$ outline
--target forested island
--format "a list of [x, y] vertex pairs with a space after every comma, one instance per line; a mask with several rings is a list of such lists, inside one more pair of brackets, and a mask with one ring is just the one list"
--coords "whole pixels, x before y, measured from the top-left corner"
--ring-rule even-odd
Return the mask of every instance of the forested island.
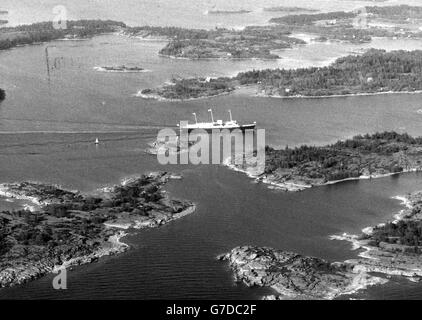
[[172, 199], [161, 189], [169, 179], [179, 178], [168, 173], [158, 172], [127, 180], [120, 185], [88, 194], [67, 190], [54, 186], [29, 182], [0, 185], [0, 195], [9, 198], [17, 198], [31, 201], [33, 205], [32, 210], [0, 211], [0, 287], [13, 286], [42, 276], [58, 268], [92, 262], [103, 256], [123, 252], [128, 246], [118, 240], [126, 234], [121, 230], [157, 227], [195, 211], [195, 206], [191, 201]]
[[[237, 282], [242, 282], [249, 286], [261, 286], [273, 288], [277, 293], [263, 298], [267, 299], [334, 299], [344, 295], [350, 295], [369, 286], [387, 283], [392, 276], [403, 276], [414, 282], [420, 282], [422, 278], [422, 190], [403, 197], [394, 197], [402, 201], [406, 208], [394, 216], [394, 220], [371, 227], [364, 228], [360, 235], [345, 234], [329, 236], [333, 240], [339, 240], [351, 242], [354, 250], [361, 250], [357, 258], [336, 262], [330, 262], [320, 258], [305, 256], [295, 253], [272, 248], [249, 246], [238, 247], [225, 254], [218, 256], [219, 260], [227, 260]], [[385, 132], [372, 135], [361, 135], [349, 140], [339, 142], [330, 146], [318, 148], [304, 147], [277, 151], [278, 157], [271, 150], [269, 162], [279, 168], [298, 167], [303, 171], [299, 174], [309, 176], [310, 172], [326, 171], [324, 167], [334, 167], [333, 172], [347, 171], [343, 168], [362, 170], [360, 166], [364, 163], [373, 165], [375, 169], [384, 172], [401, 172], [405, 169], [421, 169], [422, 138], [413, 138], [405, 134], [401, 135], [393, 132]], [[357, 159], [353, 151], [349, 161], [346, 155], [351, 149], [356, 150], [361, 156]], [[329, 158], [319, 158], [323, 154], [327, 154], [333, 152]], [[328, 178], [338, 178], [329, 174]]]
[[86, 38], [105, 33], [116, 32], [126, 27], [125, 23], [109, 20], [104, 21], [100, 20], [80, 20], [76, 21], [67, 21], [67, 29], [60, 29], [54, 28], [53, 22], [44, 22], [18, 26], [14, 27], [10, 27], [0, 28], [0, 50], [9, 49], [18, 46], [51, 41], [66, 38], [72, 39], [73, 38]]
[[0, 88], [0, 101], [4, 100], [6, 98], [6, 94], [5, 90], [4, 90]]
[[307, 14], [289, 15], [277, 18], [273, 18], [269, 21], [273, 23], [291, 25], [311, 25], [318, 21], [331, 20], [341, 20], [353, 18], [357, 16], [357, 13], [352, 12], [336, 11], [337, 12], [319, 13], [311, 14]]
[[378, 247], [382, 244], [393, 249], [402, 248], [404, 252], [415, 253], [422, 253], [422, 221], [420, 220], [422, 217], [422, 193], [420, 192], [409, 196], [408, 198], [410, 202], [411, 210], [409, 208], [405, 214], [403, 214], [401, 219], [397, 221], [390, 221], [384, 224], [372, 228], [370, 234], [365, 234], [361, 235], [360, 240], [369, 240], [368, 244], [373, 246]]
[[370, 15], [370, 18], [378, 18], [390, 20], [398, 22], [408, 23], [415, 19], [422, 19], [422, 7], [418, 6], [402, 5], [395, 6], [385, 6], [381, 7], [375, 6], [369, 6], [365, 7], [366, 12]]
[[344, 95], [393, 92], [413, 92], [422, 90], [422, 51], [390, 51], [372, 49], [361, 55], [351, 55], [337, 59], [334, 63], [326, 67], [289, 70], [283, 69], [250, 71], [238, 74], [236, 78], [241, 85], [250, 84], [259, 84], [259, 94], [269, 96], [321, 96]]
[[232, 78], [224, 77], [206, 80], [201, 78], [176, 80], [171, 84], [155, 89], [145, 89], [140, 93], [155, 98], [185, 99], [214, 96], [223, 93], [232, 92], [237, 86], [255, 85], [257, 89], [257, 95], [269, 97], [314, 97], [343, 96], [361, 94], [375, 94], [395, 92], [416, 92], [422, 90], [422, 51], [389, 51], [372, 49], [362, 55], [352, 55], [340, 58], [327, 67], [316, 67], [297, 69], [271, 69], [242, 72]]
[[[375, 37], [413, 38], [418, 39], [422, 38], [422, 32], [408, 28], [404, 24], [396, 28], [387, 27], [383, 25], [371, 26], [370, 22], [382, 21], [388, 19], [397, 24], [403, 22], [399, 18], [408, 15], [411, 11], [413, 19], [418, 19], [422, 7], [402, 6], [391, 6], [386, 9], [377, 7], [366, 7], [360, 11], [347, 12], [341, 11], [322, 13], [313, 13], [291, 14], [277, 18], [272, 18], [268, 26], [249, 26], [241, 30], [235, 30], [223, 28], [217, 28], [209, 30], [199, 29], [189, 29], [174, 27], [160, 27], [146, 26], [126, 28], [123, 33], [132, 36], [142, 38], [148, 38], [155, 37], [169, 40], [168, 44], [158, 52], [161, 56], [191, 59], [248, 59], [252, 58], [265, 59], [277, 59], [281, 57], [274, 51], [291, 47], [305, 42], [292, 36], [295, 33], [309, 33], [318, 35], [317, 41], [337, 40], [355, 43], [370, 42]], [[302, 8], [280, 6], [265, 9], [270, 11], [287, 10], [293, 12]]]
[[[319, 34], [318, 41], [336, 40], [357, 43], [371, 42], [372, 37], [414, 38], [418, 39], [422, 38], [422, 33], [418, 30], [413, 30], [409, 24], [413, 20], [421, 19], [422, 15], [422, 7], [405, 5], [396, 5], [398, 6], [379, 7], [375, 6], [371, 7], [366, 7], [350, 12], [339, 11], [333, 12], [309, 14], [298, 14], [285, 16], [271, 19], [270, 22], [286, 29], [315, 34]], [[387, 20], [398, 26], [393, 28], [377, 23]]]
[[[295, 148], [275, 149], [267, 146], [265, 150], [265, 168], [261, 168], [259, 175], [255, 175], [256, 179], [270, 185], [274, 188], [287, 191], [300, 191], [311, 187], [338, 182], [350, 179], [366, 179], [405, 172], [422, 170], [422, 137], [414, 138], [406, 134], [401, 134], [394, 132], [383, 132], [373, 134], [359, 135], [344, 141], [339, 141], [333, 144], [319, 147], [303, 145]], [[257, 172], [256, 168], [247, 166], [245, 161], [243, 165], [235, 165], [231, 163], [226, 164], [231, 167], [249, 173], [252, 177], [252, 172]]]
[[271, 52], [274, 50], [288, 48], [298, 44], [306, 44], [303, 40], [297, 39], [290, 36], [291, 32], [282, 28], [250, 26], [242, 30], [231, 30], [223, 28], [218, 28], [210, 30], [196, 29], [188, 29], [173, 27], [155, 27], [146, 26], [142, 27], [127, 28], [125, 33], [131, 36], [145, 38], [154, 37], [167, 37], [170, 41], [164, 48], [159, 51], [159, 55], [170, 57], [196, 59], [246, 59], [250, 58], [269, 59], [278, 59], [281, 57]]
[[192, 78], [188, 79], [173, 79], [170, 83], [158, 88], [150, 89], [143, 89], [136, 95], [146, 99], [154, 99], [166, 101], [190, 100], [195, 99], [213, 97], [224, 94], [228, 94], [235, 90], [231, 82], [224, 78], [211, 79], [199, 78]]
[[418, 191], [405, 197], [397, 197], [406, 205], [405, 209], [395, 216], [395, 220], [386, 222], [374, 227], [365, 228], [361, 235], [349, 235], [347, 234], [332, 236], [332, 240], [345, 240], [351, 242], [355, 249], [363, 249], [364, 251], [360, 253], [358, 259], [349, 260], [348, 263], [355, 265], [357, 269], [367, 272], [377, 272], [392, 275], [398, 275], [408, 277], [413, 281], [419, 282], [422, 278], [422, 262], [421, 258], [422, 248], [422, 192]]
[[421, 258], [422, 232], [422, 192], [416, 192], [404, 198], [407, 208], [396, 215], [396, 220], [381, 224], [375, 227], [365, 228], [361, 235], [350, 235], [346, 234], [331, 236], [331, 240], [345, 240], [352, 243], [354, 250], [360, 249], [359, 258], [338, 262], [331, 262], [315, 257], [310, 257], [291, 252], [271, 248], [248, 246], [238, 247], [217, 258], [221, 260], [227, 260], [237, 282], [242, 282], [249, 286], [263, 286], [273, 288], [278, 294], [263, 298], [267, 299], [334, 299], [344, 295], [349, 295], [373, 285], [384, 284], [393, 276], [403, 276], [414, 282], [419, 282], [422, 278], [422, 262]]
[[[377, 7], [366, 7], [367, 14], [363, 17], [368, 21], [372, 21], [389, 19], [398, 24], [403, 23], [400, 28], [374, 27], [366, 23], [363, 27], [355, 24], [356, 19], [362, 18], [359, 11], [350, 12], [336, 11], [338, 12], [293, 14], [269, 20], [271, 24], [264, 26], [249, 26], [241, 30], [218, 28], [209, 30], [201, 29], [189, 29], [174, 27], [157, 27], [151, 26], [129, 27], [122, 22], [112, 21], [90, 20], [68, 21], [66, 29], [55, 29], [52, 22], [46, 22], [14, 27], [0, 28], [0, 49], [6, 49], [21, 45], [37, 43], [65, 38], [84, 38], [104, 33], [120, 31], [122, 34], [142, 38], [156, 37], [170, 41], [158, 53], [163, 56], [176, 58], [199, 59], [279, 59], [280, 57], [275, 51], [307, 43], [291, 36], [296, 32], [318, 34], [318, 41], [335, 40], [348, 41], [356, 43], [371, 41], [372, 37], [421, 38], [422, 32], [413, 30], [406, 27], [410, 20], [403, 22], [403, 18], [410, 14], [411, 20], [420, 19], [422, 7], [403, 6]], [[281, 10], [293, 12], [302, 8], [293, 7], [273, 7], [266, 10], [275, 11]]]

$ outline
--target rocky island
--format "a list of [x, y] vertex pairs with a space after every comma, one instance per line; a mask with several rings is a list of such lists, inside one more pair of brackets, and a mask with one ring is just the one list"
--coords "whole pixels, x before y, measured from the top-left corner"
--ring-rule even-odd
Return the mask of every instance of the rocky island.
[[299, 191], [315, 186], [330, 184], [353, 179], [368, 179], [406, 172], [422, 170], [422, 137], [414, 138], [406, 134], [399, 134], [395, 132], [385, 132], [368, 135], [359, 135], [344, 141], [339, 141], [331, 145], [318, 147], [305, 145], [300, 147], [276, 150], [270, 147], [266, 147], [265, 154], [265, 168], [248, 167], [245, 160], [244, 165], [236, 165], [231, 163], [243, 163], [240, 161], [227, 161], [227, 165], [235, 170], [245, 172], [258, 181], [268, 184], [273, 188], [288, 191]]
[[227, 260], [237, 282], [242, 282], [249, 286], [263, 286], [272, 288], [279, 294], [266, 297], [264, 299], [333, 299], [345, 294], [352, 294], [371, 285], [386, 283], [384, 279], [370, 275], [365, 272], [356, 272], [351, 264], [336, 262], [332, 263], [319, 258], [304, 256], [291, 252], [262, 247], [243, 246], [235, 248], [230, 252], [218, 257], [221, 260]]
[[343, 240], [351, 242], [354, 250], [363, 250], [359, 255], [359, 259], [347, 260], [348, 263], [354, 265], [356, 269], [367, 272], [374, 272], [386, 274], [392, 276], [404, 276], [410, 278], [410, 280], [418, 282], [422, 279], [422, 261], [421, 256], [422, 252], [421, 248], [422, 242], [422, 192], [419, 191], [402, 198], [400, 198], [407, 207], [395, 216], [395, 220], [372, 227], [364, 228], [361, 235], [351, 235], [345, 234], [332, 236], [331, 239], [336, 240]]
[[258, 84], [257, 96], [280, 97], [320, 97], [380, 94], [399, 92], [415, 92], [422, 91], [422, 82], [419, 76], [422, 70], [422, 51], [418, 50], [412, 51], [390, 51], [371, 49], [361, 55], [350, 55], [338, 59], [327, 67], [288, 70], [282, 69], [251, 71], [238, 74], [237, 79], [241, 85]]
[[412, 23], [417, 21], [421, 22], [422, 18], [422, 6], [413, 6], [402, 4], [403, 5], [389, 6], [366, 6], [365, 9], [369, 19], [372, 21], [380, 20], [394, 22], [392, 23], [400, 24], [402, 28], [410, 27]]
[[251, 87], [256, 91], [255, 95], [262, 97], [285, 98], [312, 98], [362, 95], [385, 94], [402, 92], [409, 93], [422, 92], [422, 83], [420, 75], [422, 71], [422, 51], [418, 50], [412, 51], [390, 51], [372, 49], [361, 55], [351, 55], [340, 58], [328, 66], [319, 68], [315, 67], [295, 69], [276, 69], [254, 70], [240, 73], [233, 78], [223, 77], [207, 80], [203, 78], [193, 79], [178, 79], [169, 84], [157, 89], [144, 89], [141, 94], [158, 99], [185, 99], [216, 96], [222, 93], [231, 92], [240, 87]]
[[148, 148], [144, 151], [148, 154], [153, 155], [157, 155], [161, 154], [162, 155], [166, 154], [173, 155], [178, 155], [189, 152], [189, 148], [197, 143], [193, 141], [189, 141], [185, 144], [179, 140], [179, 136], [175, 136], [173, 137], [168, 137], [168, 140], [164, 138], [159, 138], [152, 142], [148, 143]]
[[65, 190], [55, 186], [28, 182], [12, 184], [4, 184], [0, 186], [0, 195], [9, 198], [16, 198], [30, 201], [33, 205], [30, 210], [4, 211], [0, 213], [0, 287], [14, 286], [35, 279], [63, 266], [67, 267], [92, 262], [105, 255], [121, 253], [127, 249], [127, 245], [118, 240], [126, 234], [123, 230], [158, 227], [195, 211], [195, 205], [189, 201], [170, 198], [162, 189], [163, 185], [175, 176], [168, 173], [158, 172], [126, 180], [120, 185], [103, 189], [89, 194]]
[[[219, 260], [227, 260], [237, 282], [242, 282], [249, 286], [261, 286], [273, 288], [278, 294], [267, 297], [264, 299], [334, 299], [344, 295], [349, 295], [373, 285], [385, 284], [393, 276], [403, 276], [414, 282], [419, 282], [422, 278], [422, 263], [420, 246], [422, 245], [422, 192], [417, 192], [402, 199], [407, 207], [397, 215], [395, 220], [372, 227], [364, 229], [362, 235], [350, 235], [346, 234], [330, 236], [334, 240], [343, 240], [351, 242], [354, 250], [362, 250], [358, 259], [350, 259], [343, 262], [328, 262], [319, 258], [303, 256], [295, 253], [269, 248], [246, 246], [234, 248], [231, 252], [218, 256]], [[374, 276], [375, 272], [381, 276]]]
[[[358, 10], [348, 12], [342, 11], [315, 13], [290, 14], [285, 16], [272, 18], [267, 26], [248, 26], [241, 30], [218, 28], [209, 30], [199, 29], [190, 29], [175, 27], [157, 27], [151, 26], [129, 27], [123, 29], [123, 33], [130, 36], [140, 38], [152, 38], [167, 39], [168, 43], [158, 52], [161, 56], [174, 58], [193, 59], [281, 59], [276, 50], [290, 48], [294, 45], [307, 44], [302, 40], [294, 37], [294, 33], [316, 34], [318, 41], [339, 41], [355, 43], [366, 43], [371, 41], [373, 37], [404, 38], [422, 39], [422, 31], [413, 27], [410, 20], [404, 21], [404, 17], [412, 17], [412, 22], [422, 18], [422, 7], [401, 5], [385, 7], [363, 7]], [[302, 8], [280, 6], [263, 9], [272, 12], [282, 11], [290, 13], [310, 11]], [[392, 25], [400, 27], [385, 26], [384, 21], [389, 21]]]
[[356, 10], [347, 12], [341, 11], [307, 14], [294, 14], [271, 19], [270, 22], [276, 24], [281, 27], [299, 32], [315, 34], [320, 35], [316, 40], [323, 41], [331, 40], [336, 41], [345, 41], [353, 43], [361, 43], [370, 42], [373, 37], [406, 38], [421, 39], [422, 33], [419, 29], [413, 27], [411, 23], [422, 19], [422, 7], [405, 5], [397, 5], [384, 7], [370, 6], [363, 7]]
[[208, 79], [204, 78], [190, 78], [188, 79], [172, 79], [172, 81], [160, 87], [151, 89], [144, 89], [137, 93], [137, 96], [146, 99], [154, 99], [162, 101], [175, 101], [190, 100], [213, 97], [231, 93], [235, 90], [234, 86], [224, 78], [219, 78], [215, 79], [211, 78]]
[[164, 57], [190, 59], [268, 59], [272, 60], [281, 58], [276, 54], [271, 51], [289, 48], [295, 45], [307, 43], [302, 40], [292, 37], [290, 31], [283, 28], [276, 28], [269, 26], [264, 27], [258, 26], [249, 26], [241, 30], [231, 30], [223, 28], [217, 28], [212, 30], [194, 29], [187, 29], [175, 27], [160, 27], [145, 26], [141, 27], [126, 28], [125, 34], [133, 37], [144, 38], [149, 38], [153, 37], [162, 38], [167, 38], [169, 41], [166, 46], [159, 51], [159, 54]]
[[141, 67], [136, 66], [132, 66], [120, 65], [118, 66], [106, 66], [94, 67], [94, 70], [102, 72], [113, 72], [132, 73], [146, 72], [149, 71]]
[[[209, 30], [201, 29], [189, 29], [177, 27], [164, 27], [146, 26], [130, 27], [121, 22], [109, 20], [89, 20], [67, 21], [67, 29], [54, 29], [52, 22], [44, 22], [14, 27], [5, 27], [0, 29], [0, 50], [28, 44], [38, 43], [61, 39], [76, 39], [85, 38], [101, 34], [115, 32], [137, 38], [156, 38], [169, 40], [167, 44], [158, 52], [162, 56], [174, 58], [195, 59], [281, 59], [275, 51], [290, 48], [295, 45], [306, 44], [306, 42], [293, 36], [294, 33], [309, 33], [318, 35], [318, 41], [336, 40], [357, 43], [370, 42], [373, 37], [408, 38], [421, 39], [422, 31], [412, 27], [410, 22], [422, 19], [422, 7], [401, 5], [385, 7], [365, 7], [360, 10], [349, 12], [340, 11], [323, 13], [314, 13], [292, 14], [271, 19], [267, 26], [248, 26], [241, 30], [222, 28], [217, 28]], [[279, 6], [263, 9], [272, 12], [282, 11], [290, 13], [311, 11], [304, 8]], [[401, 27], [397, 28], [386, 27], [382, 23], [373, 27], [372, 24], [386, 20]], [[247, 10], [231, 11], [217, 11], [208, 11], [217, 14], [249, 13]], [[366, 23], [362, 26], [355, 22], [363, 19]], [[411, 21], [404, 18], [411, 16]]]
[[[359, 254], [359, 258], [333, 263], [321, 259], [270, 248], [262, 248], [249, 246], [236, 248], [219, 258], [228, 261], [236, 280], [251, 286], [261, 286], [272, 287], [279, 294], [266, 299], [333, 299], [343, 295], [351, 294], [370, 285], [386, 283], [391, 276], [403, 276], [418, 283], [422, 278], [422, 261], [421, 257], [422, 233], [422, 191], [400, 198], [407, 207], [395, 216], [395, 220], [372, 227], [364, 228], [361, 235], [342, 234], [330, 236], [334, 240], [343, 240], [351, 242], [354, 250], [362, 250]], [[422, 138], [413, 138], [406, 134], [399, 134], [395, 132], [384, 132], [371, 135], [362, 135], [330, 145], [321, 147], [304, 146], [292, 149], [276, 150], [266, 147], [265, 173], [257, 179], [287, 191], [297, 191], [314, 186], [354, 179], [377, 177], [404, 172], [422, 170]], [[381, 274], [383, 277], [373, 277], [374, 273]]]
[[124, 23], [110, 20], [79, 20], [75, 21], [67, 21], [67, 29], [58, 29], [53, 27], [53, 22], [43, 22], [26, 25], [22, 25], [14, 27], [5, 27], [0, 29], [0, 50], [8, 49], [19, 46], [39, 43], [68, 38], [75, 39], [86, 38], [106, 33], [110, 33], [119, 31], [127, 26]]

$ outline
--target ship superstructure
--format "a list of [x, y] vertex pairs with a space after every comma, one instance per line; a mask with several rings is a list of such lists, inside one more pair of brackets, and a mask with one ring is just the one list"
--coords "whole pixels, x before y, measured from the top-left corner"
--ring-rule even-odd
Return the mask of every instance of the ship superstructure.
[[198, 122], [196, 113], [193, 114], [195, 120], [195, 124], [187, 124], [180, 129], [187, 129], [189, 132], [196, 129], [201, 129], [207, 131], [211, 131], [215, 129], [220, 130], [226, 129], [231, 130], [229, 131], [239, 129], [243, 131], [249, 129], [253, 130], [256, 126], [256, 122], [248, 124], [240, 124], [235, 120], [233, 120], [231, 110], [228, 110], [230, 117], [228, 121], [218, 120], [214, 120], [212, 109], [207, 110], [209, 111], [211, 118], [211, 122]]

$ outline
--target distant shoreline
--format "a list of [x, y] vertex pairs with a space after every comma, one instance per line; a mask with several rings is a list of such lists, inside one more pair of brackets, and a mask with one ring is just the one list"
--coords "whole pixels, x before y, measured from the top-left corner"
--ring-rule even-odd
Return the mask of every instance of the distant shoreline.
[[138, 92], [133, 96], [138, 97], [147, 100], [153, 100], [165, 102], [177, 102], [192, 101], [209, 99], [221, 96], [229, 95], [234, 93], [234, 91], [230, 91], [232, 92], [225, 92], [214, 95], [209, 96], [193, 97], [195, 98], [179, 99], [180, 98], [175, 99], [169, 98], [165, 98], [159, 95], [155, 94], [143, 94]]
[[111, 69], [107, 70], [105, 67], [101, 66], [96, 66], [92, 69], [98, 72], [111, 73], [146, 73], [151, 72], [151, 70], [145, 69], [134, 70], [128, 69], [116, 70], [118, 69]]
[[287, 99], [313, 99], [336, 98], [341, 98], [365, 96], [387, 95], [392, 94], [422, 94], [422, 90], [417, 90], [413, 91], [396, 91], [374, 92], [364, 92], [349, 94], [336, 94], [332, 95], [312, 96], [301, 95], [289, 96], [272, 95], [266, 94], [257, 93], [253, 96], [264, 98]]
[[271, 61], [273, 62], [277, 60], [282, 60], [283, 58], [284, 57], [271, 58], [251, 57], [242, 58], [230, 57], [217, 57], [201, 58], [185, 57], [181, 56], [169, 55], [161, 53], [158, 53], [158, 56], [164, 58], [180, 60], [197, 61], [232, 61], [230, 60], [239, 61], [252, 61], [256, 60], [263, 61]]

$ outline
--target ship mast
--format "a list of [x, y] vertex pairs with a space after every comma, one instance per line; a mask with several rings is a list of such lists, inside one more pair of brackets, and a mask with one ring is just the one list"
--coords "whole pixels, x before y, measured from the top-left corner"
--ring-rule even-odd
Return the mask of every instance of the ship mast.
[[228, 110], [230, 117], [230, 122], [232, 122], [233, 121], [232, 116], [231, 110], [230, 109]]
[[211, 115], [211, 119], [212, 123], [214, 123], [213, 112], [212, 114], [212, 109], [208, 109], [208, 113], [209, 111]]
[[194, 116], [196, 124], [198, 123], [197, 118], [197, 117], [196, 113], [192, 113]]

